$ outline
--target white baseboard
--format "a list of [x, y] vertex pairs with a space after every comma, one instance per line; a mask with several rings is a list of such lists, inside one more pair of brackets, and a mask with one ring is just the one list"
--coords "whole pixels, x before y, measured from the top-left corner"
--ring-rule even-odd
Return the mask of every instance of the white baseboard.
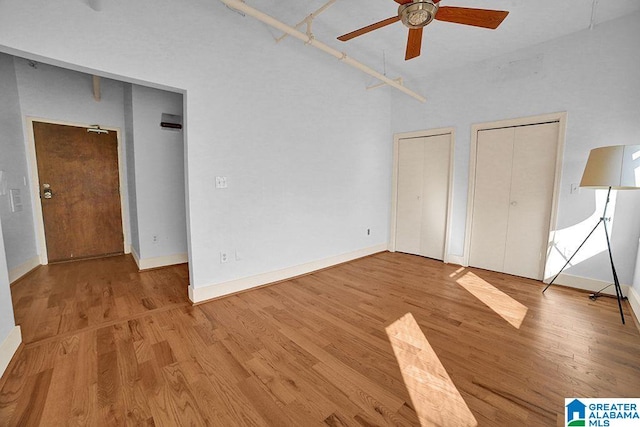
[[9, 271], [9, 280], [11, 284], [35, 268], [40, 265], [40, 260], [39, 255], [35, 257], [30, 259]]
[[140, 267], [140, 263], [139, 256], [133, 246], [131, 246], [131, 250], [130, 252], [139, 270], [141, 269]]
[[[611, 282], [571, 275], [562, 273], [558, 277], [555, 281], [554, 284], [595, 292], [599, 291], [608, 285], [612, 285], [601, 292], [604, 294], [611, 295], [615, 295], [615, 290]], [[629, 285], [621, 284], [621, 289], [624, 296], [628, 295], [630, 287]]]
[[139, 270], [144, 270], [168, 266], [178, 264], [188, 263], [188, 253], [176, 254], [165, 256], [149, 258], [140, 258], [136, 251], [131, 246], [131, 253], [137, 265]]
[[640, 296], [634, 287], [628, 287], [628, 298], [632, 311], [640, 325]]
[[16, 351], [22, 342], [22, 339], [20, 326], [15, 326], [4, 340], [0, 345], [0, 377], [3, 375], [5, 371]]
[[246, 290], [251, 288], [289, 279], [349, 261], [367, 256], [387, 250], [387, 244], [381, 244], [352, 252], [331, 257], [283, 269], [243, 278], [227, 282], [208, 285], [196, 288], [191, 284], [189, 286], [189, 298], [193, 303], [197, 303]]
[[456, 264], [462, 266], [466, 266], [464, 261], [464, 257], [450, 254], [447, 254], [445, 258], [444, 262], [450, 264]]

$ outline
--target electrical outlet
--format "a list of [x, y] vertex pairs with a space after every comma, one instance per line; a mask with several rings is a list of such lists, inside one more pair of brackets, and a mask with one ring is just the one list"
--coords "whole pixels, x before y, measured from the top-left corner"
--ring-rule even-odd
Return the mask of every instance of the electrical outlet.
[[220, 189], [227, 188], [227, 177], [225, 176], [216, 176], [215, 180], [216, 188]]
[[158, 235], [153, 235], [152, 237], [152, 241], [154, 244], [158, 243], [159, 240]]
[[370, 235], [371, 233], [371, 231], [368, 227], [367, 231], [367, 235]]
[[225, 252], [220, 252], [220, 263], [227, 263], [229, 258], [227, 253]]

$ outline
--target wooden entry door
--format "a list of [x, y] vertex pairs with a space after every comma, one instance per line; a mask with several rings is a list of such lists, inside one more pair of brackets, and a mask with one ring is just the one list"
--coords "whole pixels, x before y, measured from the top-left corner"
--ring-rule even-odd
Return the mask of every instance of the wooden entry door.
[[86, 128], [37, 122], [33, 123], [36, 154], [48, 260], [52, 262], [94, 257], [122, 253], [124, 248], [120, 197], [117, 140], [117, 133], [100, 134], [88, 132]]
[[450, 155], [452, 139], [451, 133], [424, 137], [400, 139], [398, 143], [398, 166], [395, 250], [440, 260], [444, 259], [448, 207]]

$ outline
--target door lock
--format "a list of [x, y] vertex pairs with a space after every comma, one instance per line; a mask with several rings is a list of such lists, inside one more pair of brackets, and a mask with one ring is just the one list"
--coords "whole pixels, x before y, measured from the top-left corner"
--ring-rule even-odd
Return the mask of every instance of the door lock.
[[51, 199], [53, 194], [49, 184], [45, 184], [47, 183], [43, 184], [43, 198], [46, 199]]

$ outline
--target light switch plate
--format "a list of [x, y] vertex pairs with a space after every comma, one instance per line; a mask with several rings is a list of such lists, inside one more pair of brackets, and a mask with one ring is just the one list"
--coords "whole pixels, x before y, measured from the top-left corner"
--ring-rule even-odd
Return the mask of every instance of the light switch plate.
[[216, 179], [216, 188], [222, 189], [223, 188], [227, 188], [227, 177], [225, 176], [217, 176]]
[[13, 213], [21, 212], [23, 209], [22, 198], [20, 189], [10, 189], [11, 209]]

